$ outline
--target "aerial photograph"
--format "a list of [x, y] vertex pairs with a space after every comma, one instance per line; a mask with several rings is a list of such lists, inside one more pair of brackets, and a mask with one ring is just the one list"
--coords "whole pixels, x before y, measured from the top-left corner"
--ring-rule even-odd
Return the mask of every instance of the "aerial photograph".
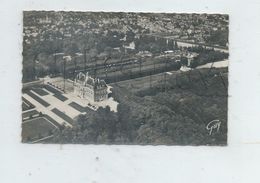
[[225, 14], [167, 13], [137, 12], [88, 12], [66, 11], [23, 11], [23, 34], [21, 103], [21, 142], [31, 144], [87, 144], [124, 145], [166, 145], [197, 146], [201, 145], [216, 146], [227, 146], [228, 126], [228, 76], [229, 54], [229, 16]]

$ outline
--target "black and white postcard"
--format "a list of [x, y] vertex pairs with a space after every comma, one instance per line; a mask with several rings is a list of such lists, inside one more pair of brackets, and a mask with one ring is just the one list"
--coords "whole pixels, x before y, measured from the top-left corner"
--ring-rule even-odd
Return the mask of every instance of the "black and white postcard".
[[0, 85], [0, 119], [1, 124], [0, 139], [0, 183], [165, 183], [259, 183], [260, 155], [260, 56], [259, 52], [260, 32], [260, 0], [241, 1], [229, 0], [108, 0], [64, 0], [60, 1], [46, 0], [42, 1], [30, 0], [2, 0], [0, 8], [0, 51]]
[[23, 31], [22, 110], [22, 143], [95, 144], [158, 145], [227, 145], [227, 120], [229, 43], [229, 18], [228, 14], [158, 13], [106, 12], [23, 11]]

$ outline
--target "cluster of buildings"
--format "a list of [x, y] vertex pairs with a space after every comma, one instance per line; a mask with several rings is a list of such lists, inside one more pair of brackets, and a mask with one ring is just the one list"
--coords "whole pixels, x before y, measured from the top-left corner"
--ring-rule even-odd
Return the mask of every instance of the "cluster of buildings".
[[83, 12], [65, 13], [67, 12], [26, 12], [24, 18], [26, 20], [24, 26], [25, 38], [25, 42], [30, 42], [30, 39], [42, 40], [47, 39], [51, 40], [67, 38], [84, 35], [86, 33], [104, 34], [106, 30], [116, 31], [122, 33], [129, 31], [133, 32], [134, 34], [157, 33], [169, 33], [176, 36], [179, 39], [188, 39], [195, 42], [206, 42], [205, 37], [210, 36], [210, 33], [218, 30], [223, 31], [228, 31], [228, 15], [190, 14], [173, 14], [139, 13], [125, 13]]

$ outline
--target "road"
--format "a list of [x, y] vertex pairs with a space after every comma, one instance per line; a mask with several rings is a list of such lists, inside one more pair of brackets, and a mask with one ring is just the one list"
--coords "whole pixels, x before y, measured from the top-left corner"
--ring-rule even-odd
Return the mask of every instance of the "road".
[[154, 37], [161, 38], [168, 40], [173, 40], [177, 42], [178, 46], [186, 47], [201, 46], [211, 49], [218, 50], [216, 51], [221, 51], [227, 53], [230, 51], [226, 48], [221, 46], [208, 45], [204, 43], [195, 43], [184, 40], [177, 39], [170, 36], [161, 35], [155, 34], [146, 34], [146, 36], [150, 36]]

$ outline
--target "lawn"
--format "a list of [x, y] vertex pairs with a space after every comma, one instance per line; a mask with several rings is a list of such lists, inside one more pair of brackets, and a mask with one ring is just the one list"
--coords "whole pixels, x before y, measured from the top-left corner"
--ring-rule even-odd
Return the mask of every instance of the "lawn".
[[60, 92], [60, 91], [56, 89], [51, 86], [47, 85], [44, 85], [45, 90], [46, 89], [50, 92], [54, 94], [62, 94], [62, 92]]
[[23, 97], [22, 98], [22, 111], [27, 111], [25, 110], [34, 109], [32, 108], [36, 107], [27, 100]]
[[26, 103], [24, 102], [22, 102], [22, 111], [26, 111], [30, 109], [32, 109], [32, 107]]
[[48, 136], [52, 135], [53, 129], [54, 131], [56, 127], [52, 124], [45, 118], [43, 117], [39, 117], [41, 118], [36, 118], [26, 121], [22, 123], [22, 142], [31, 142]]
[[176, 71], [171, 73], [173, 74], [171, 75], [163, 73], [156, 74], [154, 75], [137, 78], [134, 79], [117, 82], [116, 84], [110, 84], [112, 87], [116, 86], [124, 88], [134, 93], [140, 90], [148, 89], [151, 87], [162, 87], [160, 86], [164, 85], [164, 78], [167, 83], [168, 81], [168, 80], [176, 76], [177, 72], [178, 73], [180, 72]]
[[[61, 92], [51, 86], [47, 85], [46, 85], [42, 87], [46, 88], [45, 89], [54, 94], [53, 96], [60, 100], [64, 102], [64, 100], [65, 102], [68, 98], [63, 95], [62, 94]], [[49, 93], [45, 91], [40, 88], [33, 88], [32, 91], [33, 91], [38, 94], [38, 95], [43, 96], [49, 95]]]
[[60, 129], [62, 128], [62, 125], [57, 122], [49, 116], [48, 115], [44, 115], [44, 119], [45, 118], [51, 122]]
[[22, 114], [22, 119], [30, 117], [32, 117], [37, 114], [39, 114], [39, 112], [35, 110], [31, 110], [33, 111], [25, 112]]
[[40, 88], [33, 88], [32, 91], [33, 91], [39, 95], [42, 96], [48, 95], [49, 93], [45, 91]]
[[80, 112], [86, 112], [86, 108], [74, 102], [71, 102], [69, 105]]
[[64, 102], [64, 100], [65, 102], [68, 98], [61, 94], [55, 93], [57, 94], [52, 95], [55, 97], [60, 100]]
[[33, 98], [35, 100], [41, 104], [46, 107], [50, 106], [51, 105], [44, 100], [36, 95], [30, 91], [27, 91], [27, 94]]
[[82, 113], [84, 113], [84, 111], [87, 115], [91, 115], [96, 113], [96, 111], [94, 111], [88, 107], [84, 107], [75, 102], [70, 102], [72, 103], [67, 104], [72, 107], [78, 111]]
[[69, 123], [73, 123], [75, 121], [67, 115], [65, 114], [61, 111], [56, 108], [55, 108], [51, 110], [53, 112], [60, 117]]

